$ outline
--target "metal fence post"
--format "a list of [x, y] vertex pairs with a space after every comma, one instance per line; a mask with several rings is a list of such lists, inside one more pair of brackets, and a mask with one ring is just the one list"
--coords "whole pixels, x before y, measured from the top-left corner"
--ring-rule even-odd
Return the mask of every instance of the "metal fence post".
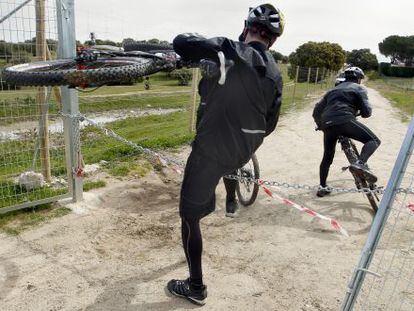
[[[74, 174], [74, 168], [81, 166], [80, 147], [80, 135], [79, 122], [78, 118], [72, 118], [79, 113], [79, 105], [77, 91], [66, 87], [61, 87], [62, 101], [62, 111], [64, 115], [63, 124], [64, 122], [64, 132], [66, 155], [66, 162], [68, 177], [69, 190], [74, 202], [83, 199], [83, 185], [82, 178], [78, 177]], [[76, 54], [75, 12], [74, 7], [74, 0], [56, 0], [57, 19], [59, 44], [58, 53], [58, 58], [74, 58]]]
[[397, 189], [400, 185], [414, 147], [414, 116], [411, 121], [406, 135], [399, 153], [382, 199], [364, 247], [358, 264], [349, 283], [347, 292], [341, 308], [342, 311], [350, 311], [352, 310], [363, 283], [366, 273], [371, 271], [368, 270], [378, 244], [397, 192]]
[[307, 96], [310, 92], [310, 85], [311, 71], [311, 67], [308, 68], [307, 83]]

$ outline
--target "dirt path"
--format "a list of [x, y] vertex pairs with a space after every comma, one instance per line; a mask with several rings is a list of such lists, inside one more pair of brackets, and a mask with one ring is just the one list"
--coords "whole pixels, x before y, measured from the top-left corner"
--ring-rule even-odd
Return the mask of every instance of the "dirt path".
[[[72, 207], [73, 213], [22, 234], [18, 237], [0, 235], [0, 310], [189, 310], [195, 308], [187, 302], [164, 295], [164, 285], [170, 278], [186, 276], [186, 266], [180, 243], [180, 231], [177, 211], [179, 180], [172, 175], [162, 181], [159, 176], [151, 175], [141, 180], [133, 180], [116, 183], [106, 188], [87, 193], [85, 202]], [[209, 287], [208, 303], [202, 310], [337, 310], [344, 296], [346, 285], [359, 255], [372, 219], [368, 203], [362, 195], [336, 194], [324, 199], [316, 199], [312, 192], [279, 190], [281, 194], [322, 213], [336, 217], [352, 236], [348, 238], [340, 236], [324, 223], [268, 199], [262, 193], [253, 207], [242, 210], [238, 218], [228, 219], [224, 217], [224, 192], [221, 184], [218, 189], [217, 212], [203, 220], [205, 280]], [[258, 153], [264, 178], [284, 181], [317, 184], [319, 163], [322, 152], [322, 134], [314, 131], [310, 108], [282, 117], [277, 131], [269, 137]], [[380, 184], [385, 184], [397, 154], [406, 129], [387, 101], [375, 91], [369, 90], [370, 98], [374, 106], [374, 116], [365, 122], [384, 142], [371, 161], [372, 169], [379, 174]], [[345, 158], [337, 148], [338, 153], [331, 171], [330, 181], [333, 186], [352, 186], [349, 172], [341, 173]]]

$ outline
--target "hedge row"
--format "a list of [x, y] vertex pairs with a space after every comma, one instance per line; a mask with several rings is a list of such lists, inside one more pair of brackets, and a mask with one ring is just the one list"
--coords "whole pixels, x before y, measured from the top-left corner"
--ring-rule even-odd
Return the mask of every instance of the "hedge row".
[[398, 77], [409, 78], [414, 77], [414, 67], [405, 67], [393, 66], [392, 67], [390, 63], [380, 63], [380, 71], [383, 75], [387, 76]]

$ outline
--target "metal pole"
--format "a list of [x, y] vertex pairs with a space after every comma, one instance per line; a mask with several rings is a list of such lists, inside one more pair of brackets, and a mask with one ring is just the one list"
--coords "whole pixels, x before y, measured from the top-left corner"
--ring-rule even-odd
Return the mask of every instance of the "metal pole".
[[315, 82], [314, 80], [315, 88], [316, 88], [318, 80], [319, 70], [319, 66], [316, 71]]
[[190, 116], [190, 123], [189, 128], [190, 132], [194, 132], [195, 131], [196, 121], [196, 114], [197, 94], [197, 89], [199, 77], [199, 68], [193, 68], [192, 71], [192, 91], [191, 100], [189, 108]]
[[[51, 177], [51, 169], [49, 147], [49, 139], [48, 116], [48, 104], [46, 101], [46, 97], [47, 87], [39, 87], [37, 94], [37, 101], [40, 113], [39, 126], [40, 148], [40, 157], [42, 173], [46, 181], [50, 183]], [[45, 22], [46, 18], [45, 5], [45, 0], [35, 0], [36, 26], [36, 56], [39, 61], [46, 61], [46, 37]]]
[[[74, 175], [74, 169], [81, 166], [80, 149], [80, 137], [79, 120], [75, 117], [79, 112], [78, 92], [65, 86], [61, 87], [62, 103], [62, 111], [65, 116], [63, 121], [64, 125], [65, 150], [69, 189], [74, 202], [82, 200], [83, 196], [83, 185], [82, 178]], [[56, 0], [59, 47], [58, 48], [58, 58], [74, 58], [76, 54], [75, 19], [74, 0]], [[68, 115], [73, 117], [65, 117]]]
[[348, 311], [352, 310], [360, 290], [372, 259], [391, 209], [392, 205], [396, 195], [397, 189], [399, 187], [413, 150], [414, 144], [414, 116], [411, 121], [406, 135], [396, 161], [390, 178], [387, 185], [377, 213], [376, 215], [361, 255], [360, 260], [348, 286], [348, 289], [343, 303], [341, 309], [343, 311]]
[[1, 18], [0, 19], [0, 24], [2, 23], [18, 11], [26, 5], [31, 1], [33, 0], [27, 0], [18, 6], [8, 14]]

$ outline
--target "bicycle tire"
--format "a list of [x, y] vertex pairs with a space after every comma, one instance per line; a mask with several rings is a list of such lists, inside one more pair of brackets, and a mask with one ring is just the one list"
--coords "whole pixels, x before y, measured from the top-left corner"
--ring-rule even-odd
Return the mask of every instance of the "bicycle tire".
[[74, 87], [100, 86], [108, 83], [129, 81], [143, 76], [155, 73], [164, 69], [167, 64], [163, 61], [147, 58], [119, 57], [112, 57], [108, 58], [99, 58], [94, 61], [84, 63], [81, 68], [75, 59], [64, 59], [31, 63], [22, 64], [6, 68], [3, 72], [4, 79], [8, 84], [22, 86], [61, 86], [66, 85]]
[[128, 43], [125, 43], [123, 47], [125, 52], [134, 51], [151, 52], [153, 53], [158, 52], [169, 51], [173, 51], [173, 46], [170, 44], [167, 45], [163, 44], [142, 43], [139, 42], [132, 42]]
[[[250, 197], [244, 197], [241, 191], [241, 188], [240, 181], [237, 182], [236, 190], [237, 196], [239, 201], [241, 205], [246, 206], [246, 207], [252, 205], [255, 201], [257, 197], [259, 189], [259, 185], [255, 183], [253, 183], [253, 189], [252, 189]], [[250, 176], [255, 179], [257, 179], [256, 180], [260, 178], [260, 170], [259, 163], [255, 154], [254, 153], [251, 159], [253, 166], [253, 170], [254, 176]]]
[[[345, 138], [345, 140], [341, 140], [342, 149], [346, 156], [350, 164], [354, 163], [359, 159], [359, 154], [358, 150], [353, 142], [349, 138]], [[351, 171], [351, 173], [354, 179], [356, 187], [359, 189], [364, 188], [374, 189], [375, 185], [374, 184], [370, 184], [362, 177], [355, 174]], [[378, 209], [377, 201], [379, 201], [377, 196], [370, 192], [365, 194], [375, 214]]]

